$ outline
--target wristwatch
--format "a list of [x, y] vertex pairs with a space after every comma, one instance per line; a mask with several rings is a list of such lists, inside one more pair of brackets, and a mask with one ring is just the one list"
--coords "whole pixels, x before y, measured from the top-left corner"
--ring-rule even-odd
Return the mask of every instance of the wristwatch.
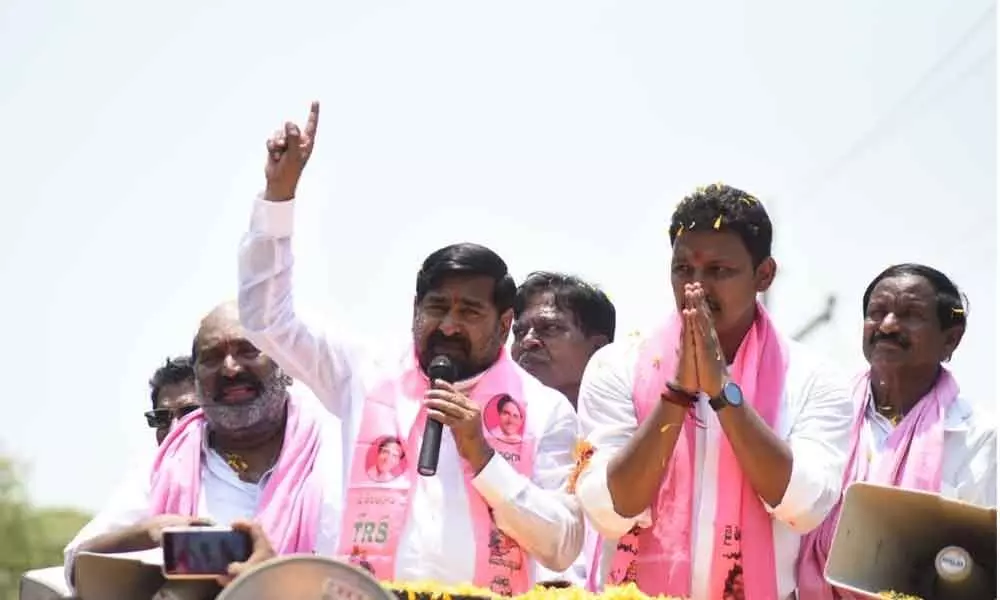
[[719, 395], [710, 399], [709, 404], [716, 412], [730, 406], [734, 407], [738, 407], [742, 405], [744, 401], [744, 397], [741, 389], [736, 383], [732, 381], [725, 383]]

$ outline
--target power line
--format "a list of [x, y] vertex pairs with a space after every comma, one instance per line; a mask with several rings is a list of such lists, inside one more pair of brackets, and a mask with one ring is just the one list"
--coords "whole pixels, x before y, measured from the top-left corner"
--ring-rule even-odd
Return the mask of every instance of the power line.
[[[813, 176], [802, 181], [812, 181], [811, 189], [821, 186], [835, 177], [838, 172], [869, 146], [873, 145], [899, 121], [904, 110], [908, 108], [960, 53], [981, 28], [995, 21], [996, 4], [992, 2], [987, 9], [944, 54], [939, 57], [892, 107], [876, 120], [874, 125], [825, 168], [816, 172]], [[824, 307], [795, 334], [794, 339], [801, 340], [808, 337], [818, 329], [832, 322], [835, 315], [836, 295], [831, 293], [826, 296]], [[995, 55], [995, 42], [987, 52], [976, 59], [953, 80], [949, 88], [969, 78], [990, 62]], [[771, 299], [769, 293], [764, 293], [762, 300], [766, 307]], [[806, 189], [806, 185], [801, 185], [799, 189]]]
[[[959, 39], [949, 50], [945, 52], [889, 110], [885, 111], [872, 127], [852, 144], [838, 158], [804, 181], [813, 181], [809, 187], [813, 188], [830, 180], [844, 167], [868, 147], [875, 144], [894, 124], [900, 120], [900, 116], [906, 108], [915, 101], [924, 90], [960, 53], [981, 28], [995, 22], [996, 3], [991, 3], [989, 7]], [[973, 72], [980, 67], [983, 59], [993, 55], [992, 50], [987, 56], [977, 60]], [[958, 80], [963, 80], [972, 73], [966, 71]], [[795, 186], [803, 190], [805, 185]]]

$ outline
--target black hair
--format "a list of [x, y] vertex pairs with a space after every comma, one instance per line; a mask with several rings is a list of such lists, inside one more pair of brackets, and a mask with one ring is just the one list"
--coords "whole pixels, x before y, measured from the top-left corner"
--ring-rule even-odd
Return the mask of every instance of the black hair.
[[867, 314], [868, 306], [872, 294], [879, 281], [889, 278], [908, 275], [921, 277], [928, 281], [935, 292], [937, 307], [937, 315], [942, 331], [959, 325], [964, 328], [967, 322], [968, 304], [967, 298], [947, 275], [932, 267], [915, 263], [903, 263], [890, 266], [875, 277], [864, 292], [862, 307], [863, 314]]
[[509, 403], [514, 403], [520, 414], [521, 411], [520, 406], [515, 402], [511, 396], [505, 394], [498, 399], [497, 406], [497, 413], [500, 414], [505, 406]]
[[441, 285], [444, 279], [453, 276], [488, 276], [494, 281], [493, 302], [499, 314], [513, 307], [516, 290], [515, 282], [509, 273], [506, 264], [501, 257], [487, 247], [471, 243], [459, 243], [442, 248], [432, 253], [424, 260], [416, 279], [416, 301], [420, 302], [428, 293]]
[[530, 274], [517, 289], [514, 305], [515, 318], [519, 317], [526, 309], [529, 300], [539, 293], [552, 292], [556, 306], [572, 314], [574, 319], [585, 335], [605, 335], [609, 342], [613, 342], [616, 323], [616, 310], [608, 296], [600, 289], [575, 276], [559, 272], [537, 271]]
[[385, 448], [390, 444], [394, 444], [402, 448], [402, 441], [397, 437], [390, 436], [386, 436], [379, 441], [377, 445], [377, 449], [381, 450]]
[[378, 441], [376, 450], [380, 452], [391, 444], [397, 445], [400, 450], [400, 457], [405, 459], [406, 453], [402, 441], [400, 438], [392, 436], [387, 436]]
[[739, 236], [750, 255], [755, 268], [771, 256], [773, 234], [772, 223], [762, 203], [752, 195], [744, 191], [724, 184], [719, 183], [699, 188], [692, 194], [684, 198], [674, 211], [669, 229], [670, 242], [672, 246], [679, 235], [687, 231], [732, 231]]
[[166, 359], [165, 364], [157, 369], [149, 381], [151, 401], [153, 409], [157, 409], [159, 393], [164, 386], [189, 382], [194, 383], [195, 377], [192, 359], [188, 355]]

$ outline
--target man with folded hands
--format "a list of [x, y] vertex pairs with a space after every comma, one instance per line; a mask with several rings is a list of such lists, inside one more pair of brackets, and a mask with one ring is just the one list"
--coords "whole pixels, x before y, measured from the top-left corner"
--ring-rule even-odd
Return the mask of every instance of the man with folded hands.
[[820, 524], [840, 496], [852, 411], [845, 381], [808, 350], [782, 335], [756, 297], [773, 283], [777, 266], [771, 255], [772, 225], [761, 201], [737, 188], [718, 184], [702, 188], [682, 201], [670, 219], [671, 279], [675, 303], [660, 326], [646, 336], [605, 346], [590, 359], [581, 384], [578, 407], [591, 458], [577, 481], [576, 492], [596, 529], [610, 541], [598, 554], [590, 574], [593, 588], [634, 580], [643, 592], [685, 597], [784, 600], [796, 590], [795, 565], [802, 535]]

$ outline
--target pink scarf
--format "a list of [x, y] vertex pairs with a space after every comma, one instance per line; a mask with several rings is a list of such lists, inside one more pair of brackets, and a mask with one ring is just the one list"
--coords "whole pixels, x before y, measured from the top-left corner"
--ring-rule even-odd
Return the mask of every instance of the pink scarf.
[[[870, 390], [870, 372], [866, 372], [856, 379], [853, 390], [856, 415], [852, 430], [852, 445], [844, 480], [844, 487], [856, 481], [865, 481], [883, 485], [933, 492], [937, 493], [941, 490], [945, 415], [958, 396], [958, 386], [950, 372], [942, 367], [940, 375], [933, 387], [898, 424], [887, 439], [885, 448], [870, 465], [867, 454], [872, 443], [866, 421], [866, 416], [872, 397]], [[832, 588], [825, 580], [824, 571], [841, 509], [839, 501], [822, 524], [816, 529], [803, 537], [797, 573], [800, 597], [815, 600], [854, 599], [855, 595], [847, 591]]]
[[[413, 352], [408, 352], [399, 371], [375, 387], [367, 398], [350, 469], [343, 528], [338, 557], [364, 568], [380, 580], [391, 581], [395, 578], [396, 551], [410, 514], [409, 510], [418, 477], [416, 468], [426, 417], [422, 402], [429, 385], [428, 379], [420, 369]], [[536, 440], [532, 439], [525, 424], [531, 418], [530, 405], [523, 383], [529, 375], [516, 365], [505, 348], [496, 363], [477, 379], [455, 385], [482, 409], [484, 433], [491, 446], [521, 474], [528, 478], [532, 476]], [[489, 507], [471, 483], [474, 473], [465, 465], [466, 491], [470, 506], [476, 552], [476, 564], [473, 584], [507, 596], [527, 592], [531, 586], [529, 557], [514, 540], [497, 527]], [[500, 399], [507, 396], [514, 400], [523, 419], [519, 431], [510, 436], [498, 436]], [[408, 403], [421, 404], [416, 418], [408, 430], [401, 428], [398, 408]], [[383, 451], [393, 456], [379, 457]]]
[[[692, 524], [695, 468], [695, 421], [689, 415], [672, 455], [652, 513], [652, 527], [645, 529], [637, 528], [619, 540], [608, 583], [615, 586], [633, 580], [646, 595], [669, 595], [690, 597], [692, 588]], [[725, 436], [720, 439], [717, 502], [709, 593], [712, 600], [724, 598], [724, 592], [737, 576], [736, 565], [742, 568], [745, 599], [750, 600], [775, 600], [777, 596], [772, 521], [758, 496], [744, 476]], [[774, 427], [780, 408], [787, 362], [787, 348], [777, 334], [764, 307], [758, 304], [754, 323], [742, 342], [730, 370], [730, 376], [741, 388], [746, 400], [769, 426]], [[633, 395], [638, 422], [644, 422], [658, 402], [667, 382], [675, 373], [681, 325], [680, 317], [676, 314], [659, 332], [641, 344]], [[596, 589], [598, 568], [595, 560], [591, 570], [591, 588]]]
[[[261, 524], [277, 554], [314, 553], [322, 499], [321, 474], [312, 470], [320, 445], [320, 427], [318, 421], [308, 415], [302, 401], [290, 395], [287, 404], [287, 419], [283, 443], [279, 457], [260, 499], [260, 509], [254, 518]], [[202, 474], [203, 432], [206, 425], [203, 410], [196, 410], [182, 420], [161, 445], [154, 461], [151, 476], [151, 514], [174, 514], [197, 516], [199, 509]]]

